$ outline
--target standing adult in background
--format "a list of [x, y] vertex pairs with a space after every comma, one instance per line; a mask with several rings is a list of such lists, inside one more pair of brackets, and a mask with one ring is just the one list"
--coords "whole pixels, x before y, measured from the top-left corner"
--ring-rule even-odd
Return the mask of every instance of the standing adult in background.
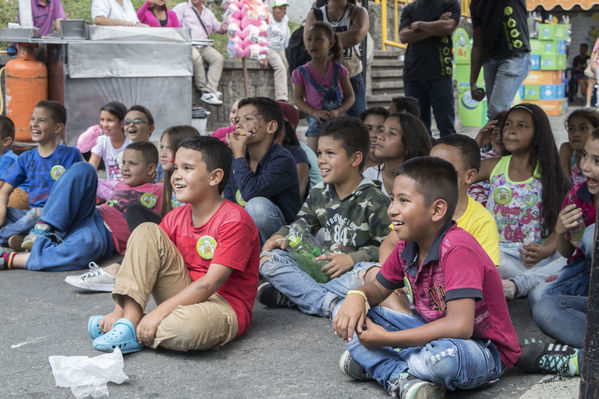
[[470, 7], [473, 29], [473, 45], [471, 55], [471, 70], [470, 83], [472, 99], [481, 102], [485, 95], [485, 90], [477, 87], [476, 83], [482, 65], [484, 68], [484, 76], [488, 106], [487, 115], [489, 119], [498, 112], [511, 108], [511, 103], [521, 84], [528, 74], [531, 60], [526, 5], [526, 0], [472, 0]]
[[[223, 105], [220, 97], [222, 94], [217, 89], [222, 73], [224, 62], [223, 56], [213, 47], [209, 46], [194, 46], [192, 52], [194, 83], [197, 88], [202, 92], [201, 100], [212, 105]], [[214, 32], [220, 34], [226, 33], [227, 29], [227, 25], [218, 21], [212, 11], [203, 6], [203, 0], [189, 0], [186, 2], [177, 4], [173, 9], [177, 16], [182, 27], [186, 27], [191, 29], [191, 36], [192, 40], [203, 40], [208, 39], [210, 34]], [[207, 74], [205, 69], [204, 62], [208, 63], [208, 69]]]
[[404, 92], [406, 96], [418, 98], [421, 119], [431, 133], [431, 107], [441, 137], [456, 133], [454, 126], [455, 115], [452, 73], [452, 34], [456, 28], [460, 18], [461, 8], [457, 0], [418, 0], [404, 7], [401, 16], [399, 30], [399, 37], [401, 42], [409, 44], [405, 53], [404, 70]]
[[[330, 25], [334, 30], [341, 44], [344, 51], [344, 56], [341, 63], [349, 70], [350, 82], [354, 92], [355, 98], [354, 104], [345, 114], [358, 117], [366, 106], [366, 94], [362, 71], [360, 45], [367, 35], [369, 28], [369, 22], [367, 10], [356, 4], [356, 0], [329, 0], [327, 5], [320, 7], [323, 16], [322, 21]], [[309, 26], [318, 20], [314, 14], [312, 9], [305, 20], [304, 39]]]
[[586, 68], [589, 57], [588, 51], [589, 47], [587, 43], [581, 43], [579, 46], [579, 54], [574, 57], [572, 65], [572, 74], [569, 80], [568, 85], [568, 91], [569, 101], [572, 102], [576, 101], [579, 87], [578, 82], [579, 79], [585, 79], [585, 75], [584, 72]]
[[148, 26], [139, 22], [136, 12], [130, 0], [92, 0], [91, 9], [91, 14], [93, 22], [97, 25], [118, 26]]
[[32, 14], [33, 25], [38, 28], [40, 31], [41, 36], [47, 36], [53, 32], [53, 27], [56, 31], [60, 31], [60, 20], [67, 18], [60, 0], [31, 0]]
[[167, 9], [165, 0], [146, 0], [144, 4], [138, 9], [137, 14], [140, 22], [152, 27], [179, 27], [180, 25], [178, 18], [174, 11]]
[[274, 83], [275, 99], [278, 101], [288, 101], [288, 65], [285, 53], [285, 49], [288, 45], [290, 36], [290, 32], [288, 24], [289, 20], [286, 14], [288, 4], [287, 0], [272, 0], [272, 11], [269, 18], [268, 37], [268, 42], [269, 52], [266, 59], [260, 59], [260, 66], [270, 65], [274, 72]]

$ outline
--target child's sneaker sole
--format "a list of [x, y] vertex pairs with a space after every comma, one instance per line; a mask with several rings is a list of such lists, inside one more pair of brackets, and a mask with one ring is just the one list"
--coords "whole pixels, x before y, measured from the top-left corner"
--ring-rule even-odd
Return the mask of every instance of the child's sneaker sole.
[[17, 252], [19, 252], [23, 251], [22, 243], [23, 243], [25, 236], [18, 234], [11, 236], [8, 240], [8, 246], [12, 249]]

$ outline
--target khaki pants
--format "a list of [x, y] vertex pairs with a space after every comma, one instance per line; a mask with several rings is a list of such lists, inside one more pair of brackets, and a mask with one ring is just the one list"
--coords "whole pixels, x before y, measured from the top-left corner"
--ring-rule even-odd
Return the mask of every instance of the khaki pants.
[[[210, 46], [206, 46], [199, 48], [193, 46], [192, 53], [194, 84], [198, 89], [204, 92], [216, 92], [222, 73], [224, 62], [224, 58], [217, 50]], [[207, 75], [205, 69], [204, 62], [208, 63], [208, 70]]]
[[[128, 242], [126, 254], [116, 279], [116, 285], [112, 295], [115, 302], [122, 306], [125, 295], [133, 299], [145, 310], [151, 293], [158, 305], [178, 293], [192, 283], [180, 252], [162, 229], [154, 223], [143, 223], [134, 230]], [[179, 306], [158, 325], [152, 349], [161, 346], [168, 349], [180, 351], [217, 349], [236, 338], [238, 328], [238, 324], [234, 309], [216, 292], [204, 302], [186, 306]]]
[[278, 101], [282, 100], [284, 101], [288, 101], [288, 65], [284, 50], [269, 49], [267, 57], [268, 64], [272, 67], [274, 74], [274, 83], [275, 99]]

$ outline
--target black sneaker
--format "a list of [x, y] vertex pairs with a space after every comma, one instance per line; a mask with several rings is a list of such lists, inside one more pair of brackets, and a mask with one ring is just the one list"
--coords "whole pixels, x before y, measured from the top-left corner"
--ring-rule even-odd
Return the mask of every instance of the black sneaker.
[[354, 359], [351, 356], [349, 351], [345, 350], [341, 356], [339, 360], [339, 368], [343, 374], [356, 380], [364, 381], [372, 379], [366, 372], [364, 368]]
[[287, 307], [291, 308], [296, 306], [287, 297], [273, 287], [271, 283], [265, 282], [258, 287], [257, 294], [258, 301], [262, 304], [268, 307]]
[[436, 385], [431, 382], [419, 379], [407, 373], [402, 373], [399, 378], [397, 378], [391, 381], [389, 387], [389, 393], [393, 398], [408, 399], [441, 399], [445, 398], [446, 388], [438, 385]]
[[524, 371], [541, 373], [556, 374], [563, 376], [572, 376], [579, 375], [578, 354], [579, 349], [574, 348], [567, 345], [550, 343], [546, 345], [543, 341], [532, 338], [531, 340], [525, 339], [523, 344], [521, 345], [522, 353], [518, 361], [517, 366]]

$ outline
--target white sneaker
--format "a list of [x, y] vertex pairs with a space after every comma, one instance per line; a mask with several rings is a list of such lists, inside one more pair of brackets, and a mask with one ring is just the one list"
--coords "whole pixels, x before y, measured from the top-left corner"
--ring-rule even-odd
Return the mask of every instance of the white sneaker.
[[211, 93], [207, 92], [202, 95], [200, 99], [202, 101], [212, 105], [221, 105], [224, 103], [213, 93]]
[[78, 276], [68, 276], [65, 278], [65, 282], [77, 288], [94, 291], [112, 292], [115, 286], [115, 277], [106, 272], [102, 269], [94, 262], [90, 262], [89, 266], [90, 270], [88, 272]]
[[214, 91], [216, 92], [212, 92], [220, 99], [222, 98], [222, 92], [218, 91]]

